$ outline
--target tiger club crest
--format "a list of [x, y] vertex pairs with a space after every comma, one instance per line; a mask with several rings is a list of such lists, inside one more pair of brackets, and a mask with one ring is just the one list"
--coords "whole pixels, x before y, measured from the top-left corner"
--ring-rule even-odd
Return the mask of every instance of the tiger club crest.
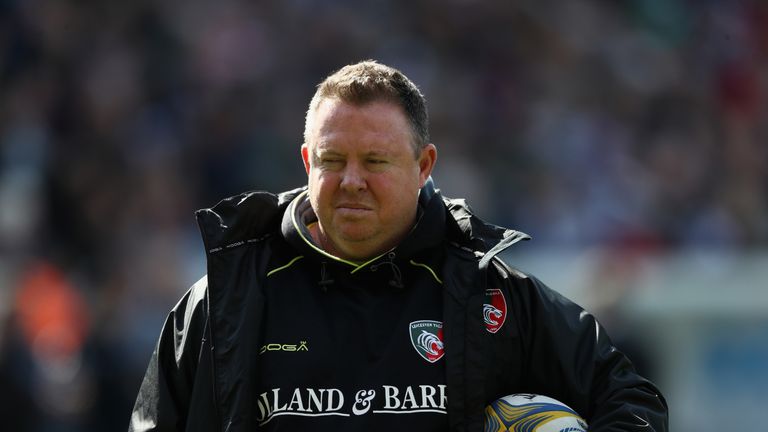
[[418, 320], [410, 323], [409, 328], [411, 341], [416, 351], [419, 355], [430, 363], [434, 363], [444, 356], [443, 332], [443, 323], [438, 321], [428, 320]]
[[484, 321], [487, 331], [491, 333], [496, 333], [503, 325], [506, 319], [507, 313], [507, 307], [503, 292], [499, 289], [488, 289], [486, 292], [486, 300], [483, 306], [483, 311]]

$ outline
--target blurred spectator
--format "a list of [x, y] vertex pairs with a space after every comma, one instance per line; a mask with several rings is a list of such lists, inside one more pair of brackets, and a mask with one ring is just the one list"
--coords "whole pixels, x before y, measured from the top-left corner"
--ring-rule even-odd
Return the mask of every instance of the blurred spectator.
[[20, 409], [25, 415], [19, 416], [11, 411], [7, 412], [8, 416], [16, 418], [18, 430], [79, 431], [85, 424], [94, 402], [93, 377], [83, 352], [89, 326], [87, 308], [83, 298], [58, 269], [47, 263], [37, 263], [32, 265], [23, 273], [18, 285], [13, 314], [14, 319], [9, 347], [14, 348], [8, 355], [6, 369], [9, 387], [14, 389], [19, 400], [9, 405]]

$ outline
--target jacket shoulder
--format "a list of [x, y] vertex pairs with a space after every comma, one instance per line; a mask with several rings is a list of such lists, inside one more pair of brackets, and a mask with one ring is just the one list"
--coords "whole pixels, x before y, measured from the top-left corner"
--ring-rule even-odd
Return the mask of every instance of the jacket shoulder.
[[193, 284], [174, 307], [173, 310], [177, 313], [185, 313], [188, 309], [193, 309], [203, 302], [207, 301], [208, 280], [207, 275], [203, 275], [198, 281]]
[[191, 286], [174, 307], [169, 315], [169, 321], [166, 326], [172, 325], [176, 331], [173, 339], [174, 353], [178, 362], [185, 351], [190, 351], [195, 352], [200, 339], [202, 339], [209, 313], [208, 300], [208, 283], [206, 275]]
[[504, 279], [510, 279], [514, 281], [530, 280], [532, 276], [512, 265], [504, 258], [498, 255], [492, 259], [493, 268], [500, 277]]

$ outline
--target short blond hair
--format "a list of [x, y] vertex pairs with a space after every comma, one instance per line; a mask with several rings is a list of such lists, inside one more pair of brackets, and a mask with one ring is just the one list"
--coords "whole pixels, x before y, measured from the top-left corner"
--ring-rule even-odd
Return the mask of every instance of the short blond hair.
[[363, 105], [376, 101], [386, 101], [394, 103], [402, 109], [411, 127], [413, 134], [415, 155], [419, 154], [429, 141], [428, 124], [428, 116], [425, 99], [423, 95], [413, 82], [397, 69], [379, 63], [373, 60], [368, 60], [345, 66], [324, 79], [319, 85], [309, 105], [305, 121], [304, 140], [307, 144], [311, 118], [323, 99], [335, 98], [354, 105]]

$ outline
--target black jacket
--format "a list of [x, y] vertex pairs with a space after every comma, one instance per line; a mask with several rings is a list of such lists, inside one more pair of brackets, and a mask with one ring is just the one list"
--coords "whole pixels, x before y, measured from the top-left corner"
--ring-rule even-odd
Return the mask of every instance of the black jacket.
[[[442, 278], [445, 359], [450, 431], [482, 431], [485, 405], [510, 393], [533, 393], [546, 395], [564, 402], [587, 419], [591, 431], [667, 431], [667, 405], [656, 386], [638, 375], [626, 357], [614, 347], [603, 329], [590, 314], [536, 280], [515, 270], [498, 258], [497, 254], [518, 241], [529, 238], [524, 234], [485, 223], [474, 215], [463, 200], [443, 199], [430, 182], [423, 188], [420, 199], [443, 207], [446, 218]], [[257, 431], [254, 413], [258, 384], [255, 379], [264, 311], [264, 293], [260, 290], [273, 252], [286, 246], [279, 229], [285, 210], [302, 189], [276, 195], [262, 192], [245, 193], [222, 201], [212, 208], [198, 211], [197, 216], [207, 253], [209, 273], [187, 292], [169, 314], [143, 380], [131, 418], [129, 431]], [[485, 329], [483, 309], [489, 285], [502, 289], [509, 305], [507, 326], [502, 343]]]

